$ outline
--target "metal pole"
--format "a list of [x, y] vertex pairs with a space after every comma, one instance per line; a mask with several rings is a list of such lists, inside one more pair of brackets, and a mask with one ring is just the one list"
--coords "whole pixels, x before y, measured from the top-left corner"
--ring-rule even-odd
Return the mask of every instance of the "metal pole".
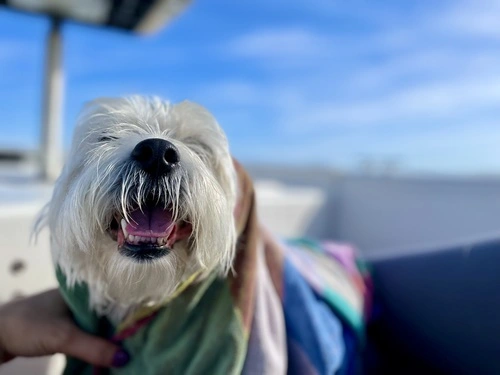
[[41, 171], [43, 179], [47, 181], [54, 181], [60, 173], [63, 161], [62, 142], [62, 133], [61, 118], [63, 102], [64, 88], [64, 82], [62, 62], [62, 46], [61, 21], [54, 17], [51, 21], [51, 26], [46, 45], [46, 63], [45, 78], [43, 94], [43, 106], [42, 110], [43, 116], [42, 141], [41, 148]]

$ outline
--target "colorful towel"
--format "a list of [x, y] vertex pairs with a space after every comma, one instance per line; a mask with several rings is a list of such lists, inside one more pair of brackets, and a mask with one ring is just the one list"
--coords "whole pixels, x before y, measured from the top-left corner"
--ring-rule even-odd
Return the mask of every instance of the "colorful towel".
[[74, 314], [76, 322], [86, 331], [109, 338], [122, 345], [131, 355], [131, 362], [122, 369], [96, 369], [75, 359], [69, 359], [65, 374], [167, 374], [171, 375], [208, 374], [301, 374], [350, 374], [356, 371], [356, 357], [363, 343], [364, 322], [369, 304], [369, 279], [365, 270], [356, 262], [354, 250], [346, 245], [298, 240], [283, 242], [277, 241], [258, 225], [251, 180], [241, 166], [235, 161], [239, 179], [240, 197], [235, 212], [239, 236], [234, 271], [228, 278], [222, 279], [213, 275], [200, 281], [195, 274], [179, 288], [173, 297], [160, 306], [154, 308], [144, 307], [125, 319], [117, 328], [88, 309], [88, 291], [86, 285], [79, 284], [69, 289], [61, 272], [57, 273], [62, 292]]

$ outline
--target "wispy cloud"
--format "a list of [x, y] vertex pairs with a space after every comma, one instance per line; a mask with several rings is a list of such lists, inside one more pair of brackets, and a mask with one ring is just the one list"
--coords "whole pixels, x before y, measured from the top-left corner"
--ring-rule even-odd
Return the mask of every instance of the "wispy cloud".
[[[263, 29], [246, 34], [232, 41], [226, 52], [242, 57], [259, 59], [262, 63], [273, 65], [275, 60], [286, 62], [295, 57], [314, 61], [316, 65], [307, 76], [292, 70], [286, 77], [269, 83], [265, 89], [260, 90], [253, 88], [252, 92], [261, 91], [260, 100], [264, 103], [273, 103], [282, 113], [282, 129], [303, 132], [313, 132], [328, 128], [369, 125], [373, 126], [390, 125], [402, 127], [419, 120], [435, 119], [447, 124], [454, 121], [465, 113], [495, 108], [500, 99], [500, 53], [497, 47], [468, 47], [465, 52], [462, 44], [449, 42], [450, 34], [459, 39], [465, 30], [458, 29], [453, 20], [465, 19], [466, 14], [474, 20], [481, 18], [487, 5], [475, 11], [463, 2], [460, 7], [455, 5], [440, 9], [437, 15], [434, 9], [428, 9], [409, 23], [399, 23], [394, 30], [381, 23], [380, 29], [358, 38], [359, 45], [347, 46], [332, 42], [339, 37], [301, 28]], [[377, 59], [358, 61], [351, 51], [362, 52], [361, 47], [370, 43], [369, 51], [378, 51], [383, 54]], [[344, 60], [342, 64], [328, 64], [336, 56], [338, 60]], [[391, 21], [395, 18], [389, 15], [387, 20]], [[433, 43], [426, 43], [433, 38]]]
[[221, 102], [225, 105], [240, 105], [249, 108], [253, 107], [255, 105], [261, 105], [263, 102], [263, 91], [254, 84], [250, 82], [241, 80], [230, 80], [230, 79], [203, 85], [194, 92], [193, 91], [193, 96], [204, 102], [208, 105], [214, 105]]
[[328, 39], [303, 27], [287, 27], [285, 28], [263, 29], [254, 31], [236, 38], [228, 43], [225, 49], [226, 52], [235, 56], [245, 58], [268, 59], [277, 58], [281, 59], [292, 58], [301, 58], [313, 55], [317, 55], [332, 47]]
[[459, 36], [473, 36], [483, 38], [492, 38], [496, 40], [500, 37], [500, 24], [498, 21], [498, 16], [500, 13], [500, 3], [495, 0], [480, 0], [476, 1], [459, 1], [452, 5], [448, 11], [440, 18], [435, 20], [435, 28], [445, 32], [450, 32], [454, 35]]
[[304, 132], [312, 132], [327, 128], [353, 126], [374, 126], [388, 124], [401, 127], [415, 126], [415, 119], [422, 122], [431, 120], [436, 121], [455, 121], [462, 116], [478, 110], [497, 109], [500, 102], [500, 78], [483, 77], [479, 79], [472, 79], [427, 83], [391, 93], [380, 97], [342, 103], [318, 102], [311, 101], [305, 105], [300, 114], [293, 113], [287, 121], [289, 129]]

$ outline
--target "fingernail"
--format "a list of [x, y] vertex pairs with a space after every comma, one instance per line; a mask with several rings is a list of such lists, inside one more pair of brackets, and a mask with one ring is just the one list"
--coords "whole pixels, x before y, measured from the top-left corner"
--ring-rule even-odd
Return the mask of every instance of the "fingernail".
[[122, 367], [126, 365], [129, 361], [130, 360], [130, 356], [125, 350], [121, 349], [120, 348], [115, 354], [113, 358], [112, 365], [114, 367]]

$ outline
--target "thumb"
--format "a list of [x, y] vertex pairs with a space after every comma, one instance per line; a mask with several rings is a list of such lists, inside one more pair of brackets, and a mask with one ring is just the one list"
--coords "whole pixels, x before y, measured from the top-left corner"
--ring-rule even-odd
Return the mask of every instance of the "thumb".
[[74, 326], [71, 326], [66, 339], [59, 349], [58, 351], [63, 354], [80, 359], [80, 360], [99, 367], [122, 367], [128, 362], [130, 358], [127, 352], [111, 342], [84, 332]]

